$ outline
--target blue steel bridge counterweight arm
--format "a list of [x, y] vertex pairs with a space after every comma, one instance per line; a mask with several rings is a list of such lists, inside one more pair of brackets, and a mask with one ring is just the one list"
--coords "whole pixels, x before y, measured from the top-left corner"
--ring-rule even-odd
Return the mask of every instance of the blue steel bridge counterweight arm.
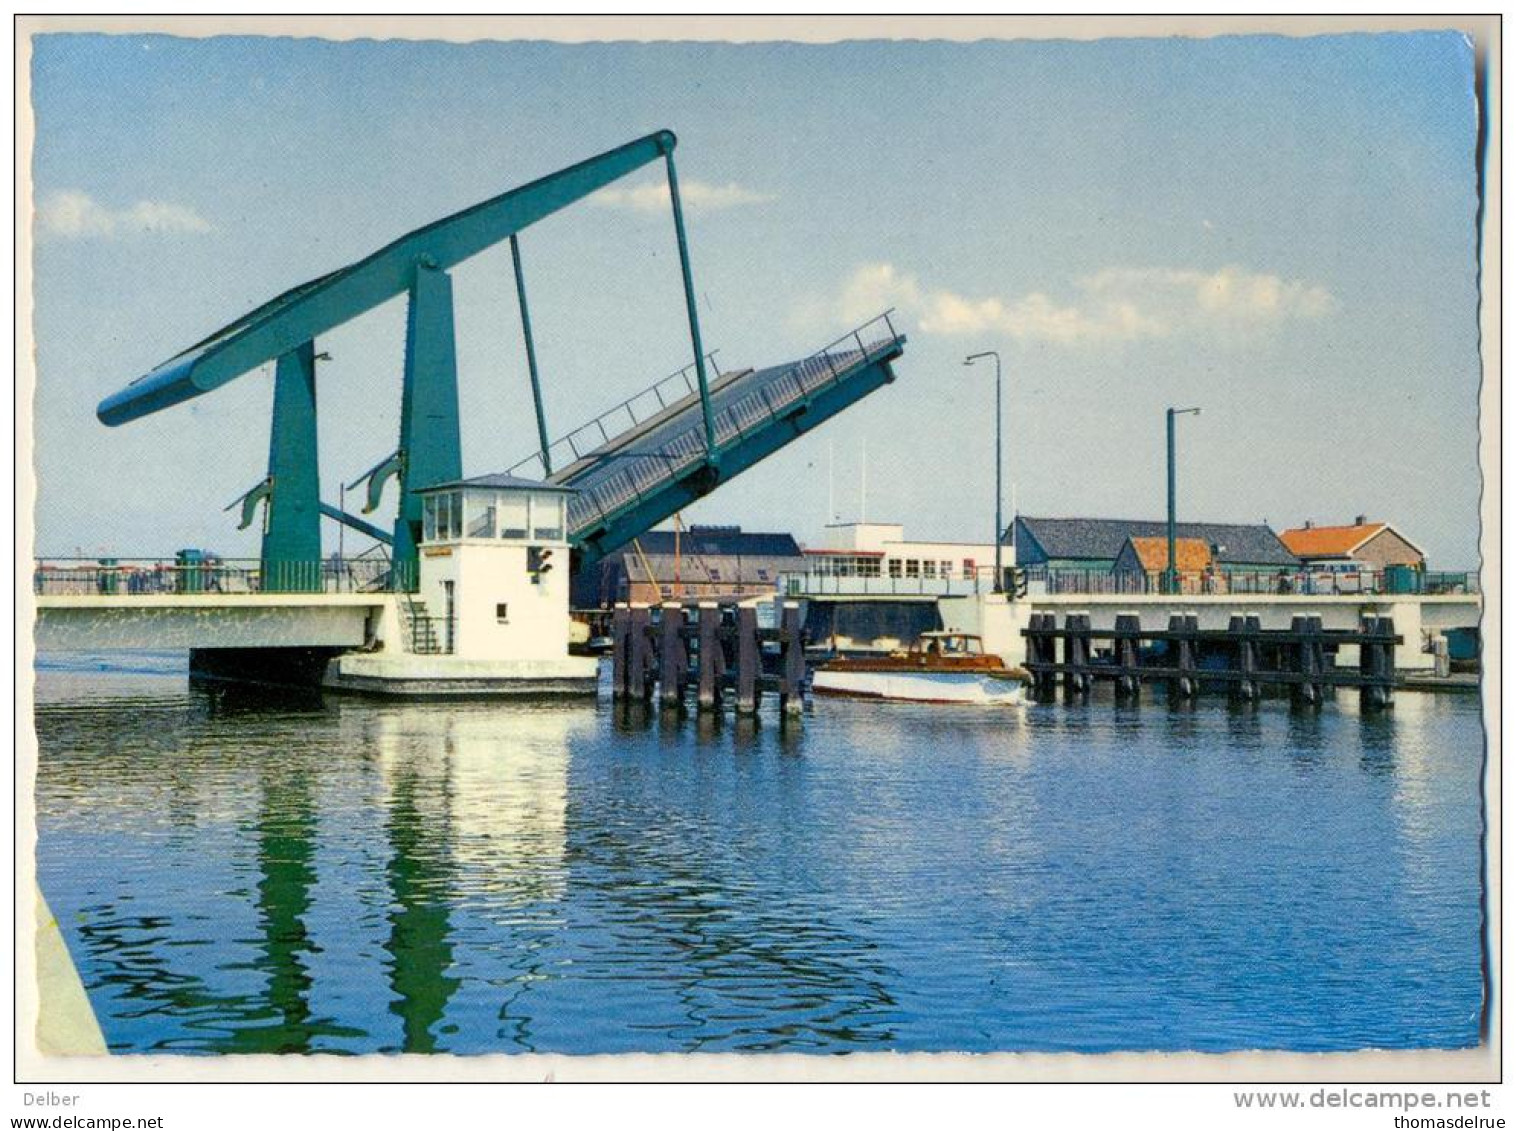
[[608, 151], [411, 232], [355, 263], [294, 288], [229, 324], [100, 403], [96, 415], [112, 427], [197, 397], [277, 358], [269, 476], [244, 506], [247, 518], [260, 498], [266, 498], [263, 561], [267, 577], [298, 587], [319, 583], [319, 575], [303, 567], [320, 559], [320, 519], [325, 514], [352, 525], [357, 521], [320, 503], [316, 452], [315, 341], [319, 336], [403, 293], [409, 297], [399, 449], [369, 475], [366, 512], [375, 508], [389, 474], [398, 478], [399, 503], [392, 541], [394, 563], [415, 565], [422, 524], [421, 489], [462, 476], [451, 268], [496, 244], [510, 240], [544, 471], [553, 474], [517, 236], [520, 231], [662, 157], [665, 162], [699, 394], [710, 486], [719, 476], [715, 428], [679, 188], [672, 155], [678, 139], [666, 129]]
[[182, 402], [220, 386], [411, 289], [417, 264], [425, 260], [435, 270], [444, 271], [674, 150], [676, 135], [665, 130], [623, 145], [413, 231], [358, 262], [290, 290], [240, 318], [101, 402], [96, 412], [104, 424], [116, 426]]

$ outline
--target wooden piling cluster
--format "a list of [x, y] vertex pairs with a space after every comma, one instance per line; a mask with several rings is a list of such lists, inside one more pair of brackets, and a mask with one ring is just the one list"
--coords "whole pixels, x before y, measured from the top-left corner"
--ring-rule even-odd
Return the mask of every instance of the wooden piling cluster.
[[[1392, 705], [1394, 681], [1393, 648], [1401, 642], [1390, 617], [1364, 616], [1357, 630], [1325, 630], [1320, 616], [1297, 615], [1287, 630], [1263, 630], [1258, 615], [1235, 613], [1224, 630], [1201, 630], [1196, 613], [1172, 612], [1166, 628], [1144, 630], [1136, 613], [1117, 614], [1113, 629], [1093, 630], [1088, 612], [1069, 612], [1060, 628], [1054, 613], [1033, 613], [1024, 634], [1033, 698], [1046, 703], [1054, 698], [1060, 681], [1066, 698], [1087, 697], [1097, 679], [1111, 680], [1118, 702], [1139, 699], [1143, 682], [1164, 682], [1170, 702], [1185, 702], [1198, 698], [1204, 684], [1224, 684], [1233, 702], [1257, 702], [1266, 686], [1288, 687], [1293, 703], [1303, 707], [1320, 706], [1335, 687], [1357, 687], [1363, 707], [1378, 710]], [[1360, 649], [1357, 668], [1337, 667], [1336, 652], [1343, 645]], [[1144, 646], [1162, 642], [1165, 646], [1161, 656], [1144, 655]], [[1109, 641], [1109, 647], [1097, 649], [1096, 641]]]
[[[785, 603], [777, 630], [759, 628], [756, 607], [702, 602], [697, 605], [667, 602], [656, 608], [626, 605], [616, 606], [611, 622], [613, 677], [613, 696], [618, 700], [652, 702], [655, 694], [662, 708], [675, 709], [685, 706], [689, 688], [693, 685], [699, 711], [720, 710], [729, 696], [738, 714], [756, 714], [765, 692], [777, 694], [782, 712], [795, 716], [803, 711], [807, 671], [799, 603]], [[765, 671], [763, 648], [765, 642], [779, 643], [777, 671]]]

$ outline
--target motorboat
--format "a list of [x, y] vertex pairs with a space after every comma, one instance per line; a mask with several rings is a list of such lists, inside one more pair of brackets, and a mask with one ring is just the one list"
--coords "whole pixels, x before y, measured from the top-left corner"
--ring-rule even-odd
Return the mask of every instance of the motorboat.
[[818, 694], [937, 703], [961, 703], [987, 705], [1014, 705], [1024, 702], [1025, 670], [1009, 667], [1000, 656], [985, 653], [981, 637], [970, 634], [938, 631], [922, 634], [908, 649], [893, 651], [885, 655], [838, 657], [815, 669], [811, 688]]

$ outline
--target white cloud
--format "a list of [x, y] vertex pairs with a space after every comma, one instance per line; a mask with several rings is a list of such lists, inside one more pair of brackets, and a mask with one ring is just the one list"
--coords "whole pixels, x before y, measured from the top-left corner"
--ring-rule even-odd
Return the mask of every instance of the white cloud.
[[[680, 195], [683, 206], [691, 210], [712, 211], [741, 206], [765, 203], [776, 199], [773, 195], [755, 191], [731, 181], [721, 186], [695, 180], [680, 182]], [[661, 212], [671, 208], [667, 185], [658, 181], [629, 187], [612, 186], [599, 190], [588, 199], [604, 207], [625, 208], [641, 212]]]
[[1071, 344], [1098, 341], [1120, 341], [1235, 332], [1299, 319], [1318, 320], [1336, 310], [1335, 300], [1323, 286], [1229, 266], [1213, 272], [1168, 268], [1112, 268], [1074, 280], [1069, 297], [1061, 300], [1039, 291], [1012, 298], [966, 296], [952, 291], [924, 286], [916, 276], [885, 262], [859, 266], [840, 292], [837, 315], [847, 321], [860, 321], [889, 306], [900, 310], [923, 334], [950, 336], [994, 332], [1019, 341]]
[[214, 231], [213, 225], [189, 207], [165, 201], [143, 200], [123, 209], [113, 209], [100, 203], [86, 193], [76, 190], [61, 190], [50, 194], [41, 201], [36, 210], [36, 222], [39, 233], [66, 239], [109, 239], [121, 236], [154, 233], [200, 234]]

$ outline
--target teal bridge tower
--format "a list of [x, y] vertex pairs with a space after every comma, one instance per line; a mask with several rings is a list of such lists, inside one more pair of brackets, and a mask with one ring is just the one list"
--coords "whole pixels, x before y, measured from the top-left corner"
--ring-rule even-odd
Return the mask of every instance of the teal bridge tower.
[[[572, 488], [567, 537], [580, 564], [594, 562], [891, 380], [905, 341], [887, 312], [802, 361], [760, 369], [720, 370], [703, 346], [674, 158], [676, 135], [666, 130], [635, 140], [412, 231], [356, 263], [292, 288], [188, 348], [100, 403], [97, 416], [115, 427], [195, 398], [273, 361], [274, 384], [268, 474], [236, 502], [244, 528], [254, 520], [262, 503], [261, 586], [268, 591], [310, 591], [322, 587], [321, 520], [338, 521], [390, 546], [392, 588], [414, 587], [422, 514], [420, 490], [463, 477], [451, 268], [504, 240], [510, 244], [536, 421], [537, 451], [511, 469], [512, 474]], [[660, 158], [665, 164], [693, 356], [690, 365], [556, 441], [549, 441], [518, 236], [524, 229]], [[398, 446], [351, 485], [366, 485], [364, 513], [377, 510], [388, 480], [397, 481], [399, 505], [388, 531], [322, 500], [317, 451], [317, 337], [402, 294], [408, 303]]]

